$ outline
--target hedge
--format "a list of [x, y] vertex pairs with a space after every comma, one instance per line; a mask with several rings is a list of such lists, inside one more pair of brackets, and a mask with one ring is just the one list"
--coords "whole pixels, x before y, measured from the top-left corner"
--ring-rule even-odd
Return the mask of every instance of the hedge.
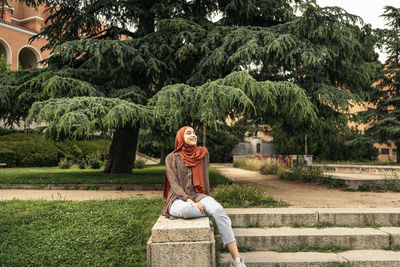
[[[101, 138], [97, 138], [90, 140], [82, 140], [78, 141], [68, 140], [58, 142], [45, 138], [38, 134], [32, 133], [28, 134], [18, 133], [9, 134], [0, 136], [0, 152], [4, 151], [4, 153], [0, 155], [0, 162], [6, 162], [7, 166], [28, 167], [34, 167], [57, 166], [59, 161], [63, 158], [66, 158], [75, 162], [86, 157], [88, 155], [103, 154], [104, 146], [104, 140]], [[107, 154], [111, 142], [107, 141]]]

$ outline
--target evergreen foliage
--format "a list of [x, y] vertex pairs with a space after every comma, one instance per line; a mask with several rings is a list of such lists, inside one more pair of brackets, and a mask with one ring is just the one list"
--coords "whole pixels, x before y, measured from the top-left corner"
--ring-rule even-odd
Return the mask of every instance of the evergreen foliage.
[[[376, 107], [359, 113], [362, 122], [369, 124], [364, 136], [360, 136], [351, 142], [356, 144], [363, 143], [386, 143], [393, 142], [400, 149], [400, 8], [396, 8], [391, 6], [386, 6], [382, 16], [386, 21], [387, 29], [378, 29], [376, 34], [380, 37], [378, 45], [388, 56], [383, 68], [380, 79], [377, 83], [375, 90], [370, 96], [370, 100]], [[400, 163], [400, 157], [397, 157], [397, 162]]]
[[[375, 40], [368, 25], [359, 26], [360, 19], [337, 7], [321, 8], [314, 1], [292, 0], [240, 0], [170, 1], [164, 0], [142, 1], [102, 0], [92, 1], [72, 0], [19, 0], [31, 6], [46, 4], [49, 15], [48, 24], [34, 39], [44, 37], [49, 41], [46, 47], [52, 49], [52, 56], [47, 61], [49, 68], [35, 71], [20, 71], [13, 75], [1, 78], [0, 97], [9, 85], [17, 88], [18, 96], [15, 106], [19, 112], [7, 112], [1, 114], [17, 114], [24, 118], [34, 102], [41, 101], [30, 109], [29, 121], [47, 121], [49, 132], [68, 133], [78, 136], [93, 134], [97, 130], [114, 129], [113, 143], [110, 152], [111, 161], [104, 171], [129, 172], [133, 165], [123, 161], [133, 161], [139, 127], [147, 126], [152, 106], [156, 120], [151, 126], [166, 129], [165, 133], [172, 132], [179, 126], [192, 122], [197, 126], [204, 124], [216, 128], [217, 121], [224, 121], [227, 115], [235, 118], [242, 116], [259, 124], [281, 125], [282, 129], [293, 129], [294, 135], [302, 135], [316, 128], [338, 133], [347, 129], [347, 117], [343, 113], [355, 102], [361, 102], [369, 88], [378, 67], [376, 54], [373, 50]], [[223, 17], [214, 22], [209, 18], [218, 11]], [[112, 113], [111, 102], [121, 108]], [[97, 101], [106, 107], [95, 110]], [[300, 10], [301, 16], [296, 16], [295, 9]]]

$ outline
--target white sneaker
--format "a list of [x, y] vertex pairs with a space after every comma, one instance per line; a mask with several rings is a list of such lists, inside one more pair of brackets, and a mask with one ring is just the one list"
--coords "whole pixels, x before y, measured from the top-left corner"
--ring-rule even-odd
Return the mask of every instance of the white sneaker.
[[235, 262], [233, 261], [230, 266], [231, 267], [246, 267], [245, 263], [244, 262], [244, 257], [240, 257], [240, 262]]

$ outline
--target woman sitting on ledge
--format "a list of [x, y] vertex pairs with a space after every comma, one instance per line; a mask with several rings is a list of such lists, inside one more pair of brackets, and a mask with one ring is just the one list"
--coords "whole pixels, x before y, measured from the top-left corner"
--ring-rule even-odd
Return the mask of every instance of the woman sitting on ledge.
[[231, 226], [231, 222], [224, 209], [217, 201], [210, 196], [209, 175], [209, 154], [207, 149], [203, 147], [197, 146], [197, 137], [192, 127], [184, 126], [177, 132], [174, 151], [169, 154], [166, 158], [166, 171], [164, 183], [164, 191], [165, 205], [160, 214], [172, 218], [176, 217], [185, 218], [195, 218], [207, 216], [212, 216], [216, 223], [224, 245], [228, 248], [232, 256], [234, 267], [246, 267], [243, 260], [239, 253], [234, 235]]

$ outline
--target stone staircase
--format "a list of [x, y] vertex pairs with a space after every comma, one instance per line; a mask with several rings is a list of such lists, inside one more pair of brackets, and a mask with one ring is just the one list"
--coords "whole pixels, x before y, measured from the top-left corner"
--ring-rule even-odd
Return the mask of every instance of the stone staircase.
[[[232, 225], [240, 249], [248, 267], [271, 266], [377, 266], [400, 266], [400, 208], [337, 209], [331, 208], [292, 208], [254, 209], [225, 209], [232, 221]], [[231, 255], [223, 250], [218, 235], [217, 241], [220, 245], [219, 266], [230, 266]]]

